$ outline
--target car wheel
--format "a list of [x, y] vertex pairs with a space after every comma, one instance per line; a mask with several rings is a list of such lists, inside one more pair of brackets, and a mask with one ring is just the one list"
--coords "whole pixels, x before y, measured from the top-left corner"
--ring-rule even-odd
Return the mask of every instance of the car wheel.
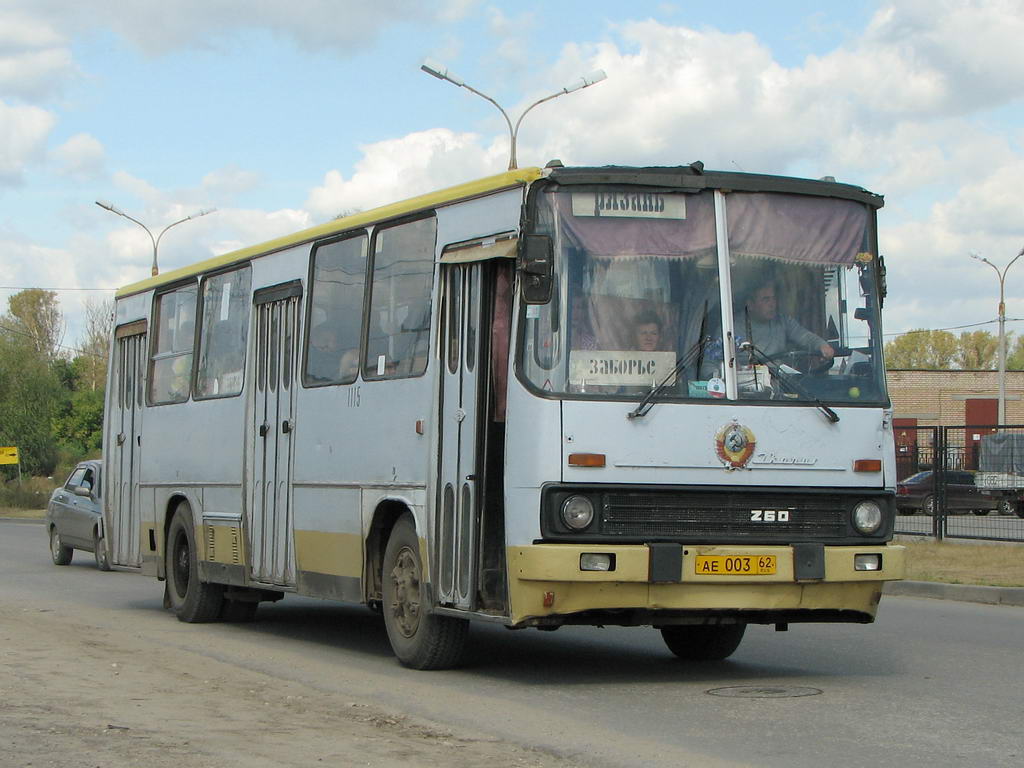
[[664, 642], [671, 652], [681, 659], [693, 661], [714, 661], [726, 659], [738, 648], [745, 632], [746, 624], [734, 624], [732, 625], [708, 625], [700, 626], [678, 625], [662, 627], [661, 632]]
[[73, 555], [73, 548], [64, 545], [59, 534], [55, 528], [50, 528], [50, 547], [51, 557], [54, 564], [60, 566], [65, 566], [71, 563]]
[[97, 568], [101, 571], [111, 571], [111, 566], [109, 560], [109, 556], [107, 552], [105, 538], [99, 536], [98, 531], [94, 531], [94, 557]]
[[180, 621], [194, 623], [215, 621], [219, 618], [224, 599], [222, 585], [208, 583], [200, 580], [198, 570], [198, 552], [196, 547], [192, 513], [187, 503], [183, 502], [177, 508], [168, 531], [165, 552], [166, 595], [167, 603]]
[[997, 510], [1000, 515], [1011, 515], [1016, 514], [1021, 517], [1021, 511], [1017, 504], [1012, 499], [1004, 498], [998, 501]]
[[403, 515], [393, 528], [386, 548], [382, 573], [383, 611], [386, 631], [395, 655], [403, 665], [417, 669], [443, 669], [457, 665], [465, 646], [468, 630], [468, 620], [432, 614], [422, 602], [427, 598], [421, 582], [423, 570], [421, 562], [419, 541], [410, 515]]
[[929, 494], [922, 499], [921, 509], [922, 513], [933, 517], [935, 513], [935, 497]]

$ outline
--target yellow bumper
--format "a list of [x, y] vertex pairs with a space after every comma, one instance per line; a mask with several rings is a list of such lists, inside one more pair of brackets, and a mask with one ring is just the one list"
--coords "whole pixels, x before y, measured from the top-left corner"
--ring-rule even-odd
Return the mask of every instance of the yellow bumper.
[[[821, 580], [795, 581], [791, 546], [685, 546], [679, 583], [651, 583], [650, 578], [650, 551], [646, 545], [584, 545], [545, 544], [507, 549], [512, 620], [515, 625], [532, 618], [592, 611], [624, 610], [669, 611], [851, 611], [874, 617], [884, 581], [902, 579], [905, 573], [904, 546], [824, 546], [825, 578]], [[777, 569], [773, 575], [697, 575], [695, 568], [697, 555], [776, 555]], [[585, 553], [606, 553], [615, 555], [615, 571], [582, 571], [579, 557]], [[853, 568], [855, 554], [882, 554], [881, 571], [858, 571]]]

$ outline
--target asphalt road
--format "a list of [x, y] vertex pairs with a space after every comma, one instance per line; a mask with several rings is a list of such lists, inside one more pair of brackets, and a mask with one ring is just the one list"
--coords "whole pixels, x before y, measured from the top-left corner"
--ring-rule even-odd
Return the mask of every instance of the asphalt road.
[[[244, 671], [259, 671], [286, 683], [300, 683], [354, 702], [372, 702], [376, 707], [555, 753], [573, 765], [649, 766], [728, 765], [775, 766], [1018, 766], [1024, 763], [1024, 740], [1018, 728], [1024, 669], [1020, 661], [1024, 609], [902, 597], [884, 598], [876, 625], [793, 625], [787, 634], [765, 627], [751, 627], [739, 651], [727, 662], [701, 665], [681, 663], [666, 650], [654, 629], [564, 628], [553, 634], [474, 625], [470, 658], [461, 670], [427, 673], [405, 670], [392, 659], [380, 619], [364, 609], [293, 597], [261, 608], [258, 622], [248, 625], [184, 625], [161, 609], [161, 583], [135, 574], [97, 572], [88, 553], [77, 553], [71, 567], [52, 566], [42, 528], [37, 524], [0, 521], [0, 600], [4, 605], [58, 612], [95, 627], [133, 634], [158, 648], [187, 647]], [[760, 698], [712, 695], [711, 690], [738, 687], [757, 688]]]

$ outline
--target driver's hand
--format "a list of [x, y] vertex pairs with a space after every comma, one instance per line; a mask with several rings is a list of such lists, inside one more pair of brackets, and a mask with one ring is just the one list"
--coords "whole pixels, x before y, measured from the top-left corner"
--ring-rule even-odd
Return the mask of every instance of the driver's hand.
[[826, 359], [833, 359], [835, 355], [835, 351], [833, 347], [827, 343], [823, 343], [819, 349], [821, 355]]

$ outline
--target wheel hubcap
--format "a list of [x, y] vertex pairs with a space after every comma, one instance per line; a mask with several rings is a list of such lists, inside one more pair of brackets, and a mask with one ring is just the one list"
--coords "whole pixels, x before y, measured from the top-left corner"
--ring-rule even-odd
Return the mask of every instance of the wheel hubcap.
[[51, 551], [52, 555], [56, 558], [60, 554], [61, 546], [59, 534], [55, 532], [51, 532]]
[[190, 575], [190, 553], [187, 538], [183, 535], [179, 535], [175, 543], [173, 564], [174, 562], [174, 587], [179, 597], [184, 598], [187, 592]]
[[400, 551], [390, 575], [393, 589], [389, 609], [397, 627], [404, 637], [409, 638], [416, 633], [420, 617], [420, 582], [418, 565], [412, 550], [404, 546]]

